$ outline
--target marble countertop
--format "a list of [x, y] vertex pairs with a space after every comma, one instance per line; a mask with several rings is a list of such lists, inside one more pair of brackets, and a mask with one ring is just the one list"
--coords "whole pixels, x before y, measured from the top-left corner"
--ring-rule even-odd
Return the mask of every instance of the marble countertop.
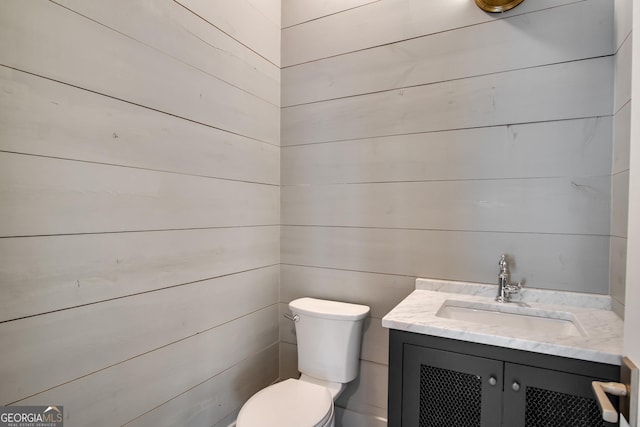
[[[518, 294], [512, 295], [512, 302], [501, 304], [494, 301], [498, 285], [489, 285], [417, 278], [415, 290], [382, 319], [382, 325], [387, 328], [515, 349], [597, 362], [620, 365], [621, 361], [623, 338], [623, 322], [611, 309], [610, 296], [532, 289], [524, 289]], [[581, 333], [573, 335], [559, 334], [557, 328], [537, 332], [508, 324], [492, 325], [435, 316], [444, 303], [460, 306], [490, 306], [497, 311], [549, 317], [563, 319], [572, 318]]]

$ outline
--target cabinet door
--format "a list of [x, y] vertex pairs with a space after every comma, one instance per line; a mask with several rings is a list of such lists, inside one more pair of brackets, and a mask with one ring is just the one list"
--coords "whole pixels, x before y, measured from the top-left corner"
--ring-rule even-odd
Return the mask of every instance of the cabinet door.
[[405, 344], [403, 354], [402, 427], [495, 427], [500, 425], [503, 363], [499, 361], [412, 345]]
[[591, 389], [591, 377], [572, 374], [515, 364], [506, 363], [504, 376], [505, 380], [504, 389], [504, 426], [515, 427], [600, 427], [615, 425], [604, 422]]

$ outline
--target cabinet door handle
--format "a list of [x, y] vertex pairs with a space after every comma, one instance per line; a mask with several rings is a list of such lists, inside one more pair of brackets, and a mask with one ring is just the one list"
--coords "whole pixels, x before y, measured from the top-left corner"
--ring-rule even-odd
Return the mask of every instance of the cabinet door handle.
[[514, 381], [511, 387], [514, 392], [518, 392], [519, 391], [521, 387], [519, 383], [516, 381]]
[[596, 396], [596, 400], [601, 410], [602, 414], [604, 420], [610, 423], [618, 423], [618, 413], [611, 403], [606, 394], [607, 393], [618, 396], [626, 396], [628, 392], [627, 388], [624, 384], [612, 382], [607, 383], [603, 382], [593, 381], [591, 385]]
[[491, 376], [488, 381], [491, 386], [495, 386], [497, 384], [497, 380], [495, 376]]

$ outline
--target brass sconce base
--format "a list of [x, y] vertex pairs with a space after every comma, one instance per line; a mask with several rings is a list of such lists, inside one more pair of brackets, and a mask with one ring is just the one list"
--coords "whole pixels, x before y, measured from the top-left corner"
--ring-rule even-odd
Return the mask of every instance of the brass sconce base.
[[475, 0], [476, 4], [483, 10], [489, 12], [495, 13], [500, 12], [504, 12], [511, 9], [515, 7], [525, 0]]

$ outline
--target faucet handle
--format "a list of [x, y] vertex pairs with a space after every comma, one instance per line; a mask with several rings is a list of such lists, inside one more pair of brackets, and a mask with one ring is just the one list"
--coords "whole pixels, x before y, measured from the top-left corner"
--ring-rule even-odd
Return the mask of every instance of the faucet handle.
[[501, 274], [509, 274], [509, 267], [508, 263], [507, 256], [506, 254], [503, 254], [500, 259], [499, 264]]
[[522, 282], [517, 282], [519, 283], [514, 283], [505, 285], [505, 293], [510, 294], [518, 293], [521, 290], [522, 286]]

